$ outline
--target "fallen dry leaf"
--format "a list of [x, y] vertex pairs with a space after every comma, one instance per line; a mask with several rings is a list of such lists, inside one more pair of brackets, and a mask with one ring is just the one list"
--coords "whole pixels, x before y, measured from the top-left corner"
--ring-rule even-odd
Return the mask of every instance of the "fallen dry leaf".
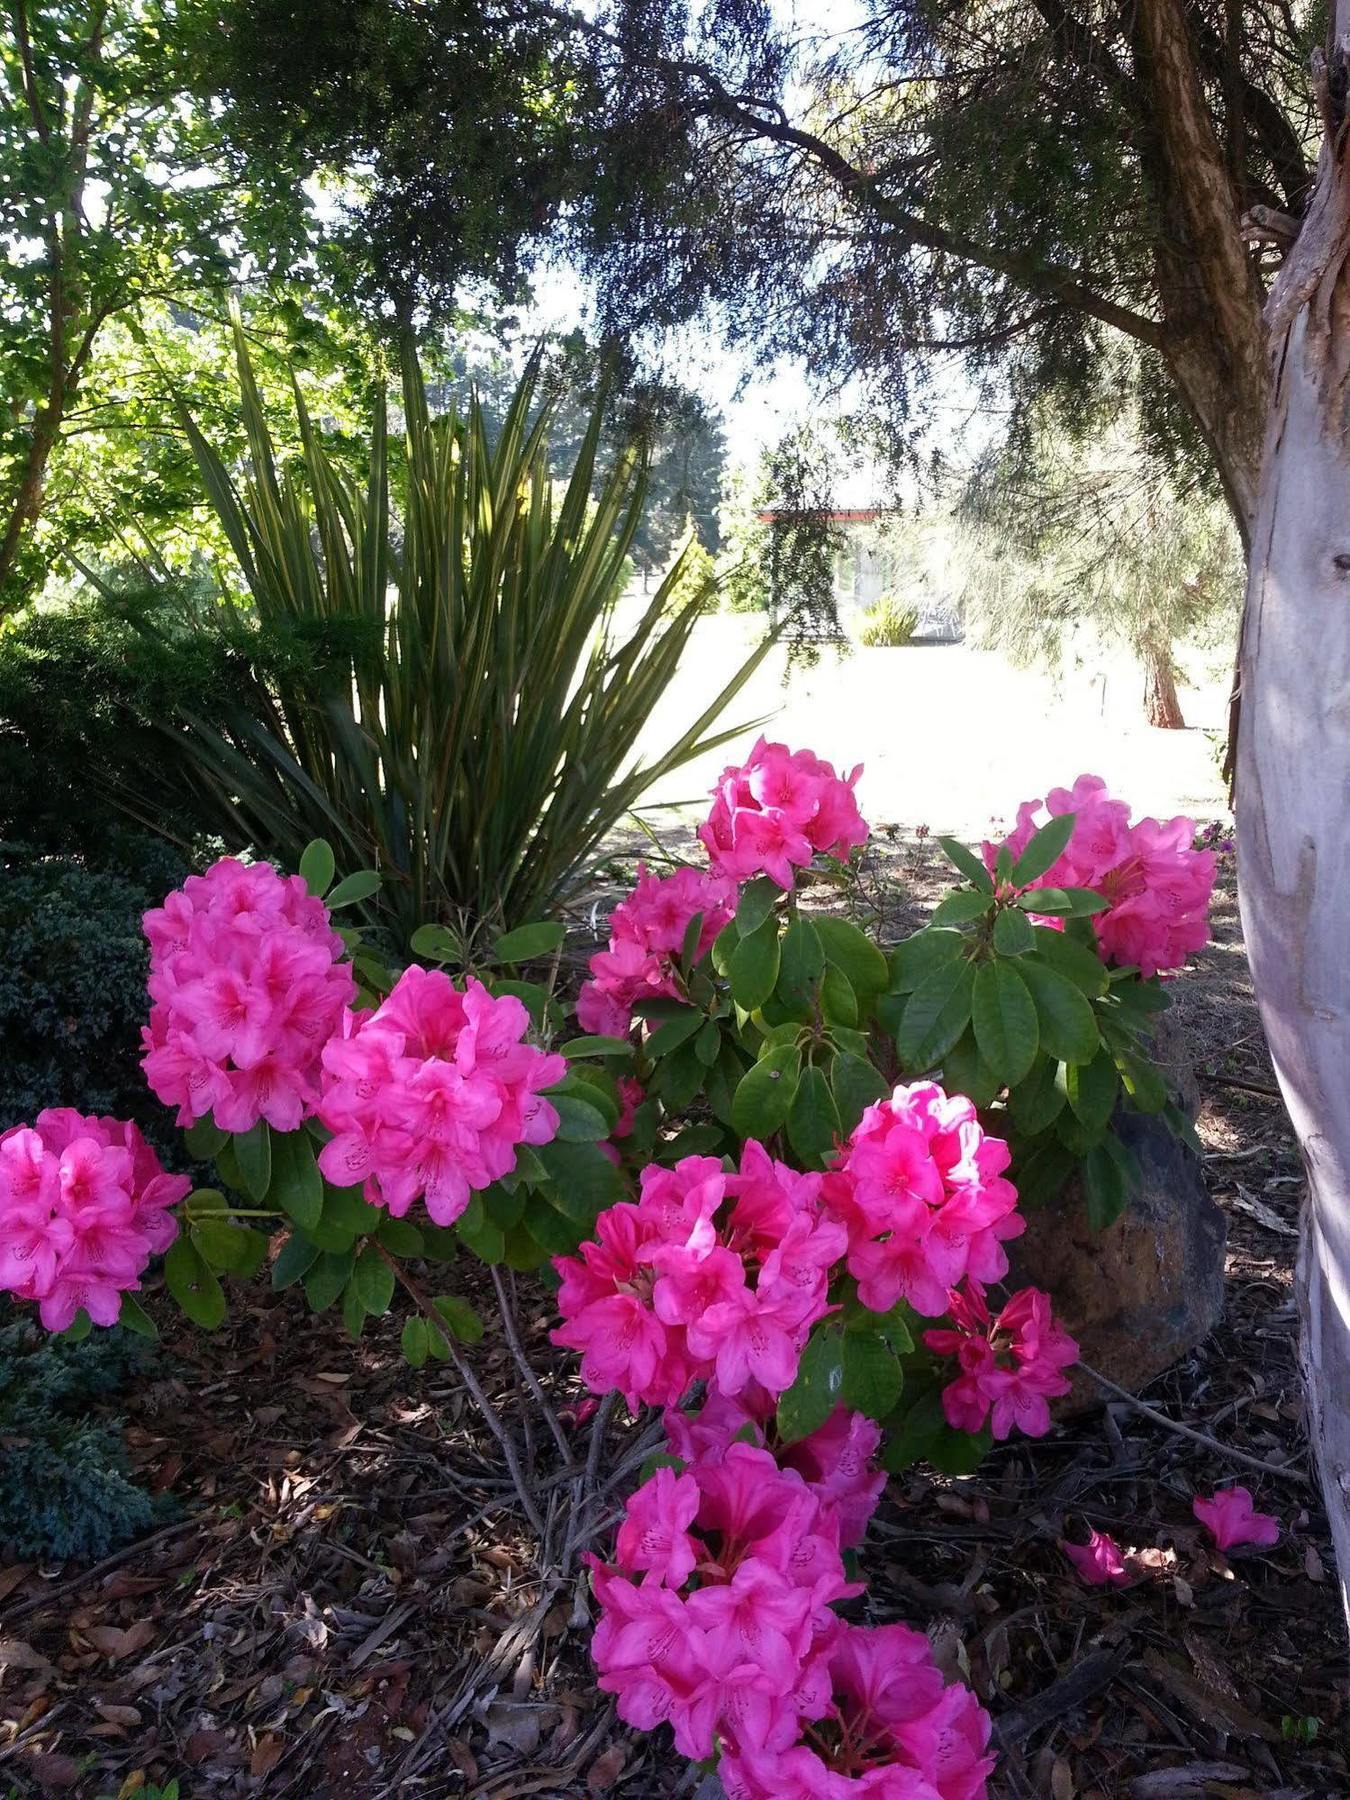
[[616, 1744], [605, 1751], [591, 1764], [586, 1776], [587, 1791], [591, 1793], [603, 1793], [613, 1786], [626, 1766], [627, 1756], [624, 1747]]

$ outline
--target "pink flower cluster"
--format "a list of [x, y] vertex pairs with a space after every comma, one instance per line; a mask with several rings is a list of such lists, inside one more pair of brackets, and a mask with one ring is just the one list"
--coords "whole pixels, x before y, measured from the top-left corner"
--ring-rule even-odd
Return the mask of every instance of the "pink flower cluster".
[[[945, 1687], [922, 1635], [898, 1625], [868, 1632], [839, 1621], [832, 1604], [860, 1591], [844, 1574], [840, 1516], [824, 1502], [820, 1487], [757, 1444], [729, 1439], [704, 1411], [685, 1437], [694, 1454], [681, 1471], [663, 1467], [633, 1495], [611, 1565], [591, 1563], [601, 1615], [593, 1643], [602, 1689], [615, 1694], [622, 1719], [643, 1729], [669, 1722], [678, 1751], [697, 1759], [722, 1751], [719, 1771], [730, 1795], [749, 1796], [910, 1795], [916, 1800], [979, 1800], [992, 1761], [984, 1753], [990, 1725], [967, 1689]], [[851, 1437], [847, 1417], [835, 1436]], [[720, 1422], [735, 1424], [735, 1407]]]
[[267, 863], [249, 865], [224, 857], [203, 876], [191, 877], [158, 908], [145, 913], [143, 924], [152, 949], [148, 988], [154, 1004], [143, 1035], [143, 1066], [150, 1086], [161, 1102], [178, 1108], [177, 1123], [186, 1126], [211, 1113], [221, 1131], [245, 1132], [263, 1118], [281, 1132], [294, 1131], [314, 1109], [319, 1096], [320, 1054], [356, 990], [327, 910], [298, 876], [282, 877]]
[[948, 1095], [934, 1082], [896, 1088], [890, 1100], [870, 1105], [824, 1182], [825, 1207], [842, 1222], [848, 1233], [848, 1270], [855, 1276], [862, 1305], [886, 1313], [901, 1299], [927, 1317], [946, 1313], [950, 1288], [968, 1274], [984, 1282], [1001, 1279], [1009, 1267], [1002, 1243], [1021, 1234], [1026, 1223], [1016, 1211], [1017, 1189], [1002, 1176], [1011, 1158], [1006, 1142], [985, 1135], [970, 1099]]
[[727, 1174], [716, 1157], [685, 1156], [671, 1170], [651, 1165], [642, 1171], [638, 1203], [622, 1202], [604, 1211], [579, 1256], [554, 1259], [561, 1281], [558, 1303], [564, 1324], [552, 1334], [555, 1344], [582, 1352], [582, 1378], [596, 1393], [618, 1388], [631, 1404], [674, 1405], [696, 1379], [714, 1380], [722, 1394], [735, 1397], [754, 1381], [775, 1396], [791, 1385], [809, 1329], [827, 1310], [829, 1270], [845, 1251], [845, 1231], [820, 1211], [821, 1176], [795, 1172], [749, 1141], [736, 1174]]
[[41, 1322], [48, 1331], [67, 1330], [82, 1309], [94, 1324], [113, 1325], [119, 1316], [122, 1291], [135, 1289], [151, 1255], [165, 1250], [178, 1234], [171, 1210], [191, 1189], [188, 1178], [167, 1174], [135, 1125], [62, 1108], [43, 1110], [33, 1127], [17, 1126], [0, 1135], [0, 1289], [37, 1303]]
[[860, 764], [845, 779], [810, 750], [794, 751], [760, 737], [743, 766], [726, 768], [713, 792], [713, 806], [698, 835], [706, 847], [714, 870], [739, 882], [764, 873], [786, 891], [793, 887], [796, 869], [809, 865], [816, 852], [844, 859], [868, 838], [868, 829], [859, 812], [854, 791], [862, 771]]
[[[1109, 908], [1093, 918], [1100, 953], [1106, 961], [1122, 966], [1137, 966], [1144, 977], [1183, 966], [1189, 954], [1203, 948], [1209, 937], [1208, 910], [1215, 878], [1215, 852], [1194, 849], [1194, 823], [1180, 816], [1165, 823], [1147, 817], [1131, 824], [1129, 805], [1110, 797], [1103, 780], [1084, 774], [1068, 789], [1052, 789], [1044, 802], [1048, 815], [1076, 814], [1072, 836], [1062, 856], [1031, 886], [1082, 887], [1095, 890], [1109, 900]], [[1006, 842], [1014, 857], [1019, 854], [1042, 822], [1039, 801], [1027, 801], [1018, 810], [1016, 828]], [[997, 847], [987, 843], [983, 846], [986, 864], [993, 870]]]
[[674, 978], [674, 960], [682, 948], [686, 932], [694, 917], [702, 914], [697, 953], [702, 956], [735, 913], [735, 882], [685, 866], [665, 878], [651, 875], [641, 866], [636, 887], [611, 915], [609, 947], [590, 959], [591, 979], [582, 985], [577, 1004], [577, 1019], [583, 1031], [609, 1035], [624, 1035], [632, 1022], [632, 1009], [636, 1001], [680, 994]]
[[324, 1176], [337, 1187], [362, 1185], [365, 1199], [401, 1217], [420, 1195], [435, 1223], [448, 1226], [464, 1212], [472, 1193], [515, 1170], [517, 1145], [547, 1143], [556, 1135], [559, 1114], [540, 1094], [566, 1075], [565, 1059], [523, 1042], [530, 1016], [519, 998], [492, 996], [472, 977], [461, 994], [446, 974], [414, 965], [407, 968], [385, 1001], [372, 1013], [347, 1013], [342, 1035], [333, 1037], [322, 1050], [323, 1088], [318, 1118], [334, 1134], [317, 1159]]
[[925, 1331], [924, 1342], [941, 1356], [956, 1356], [962, 1374], [942, 1390], [944, 1415], [955, 1430], [977, 1433], [991, 1415], [992, 1435], [1001, 1442], [1014, 1426], [1029, 1436], [1043, 1436], [1051, 1427], [1047, 1399], [1069, 1392], [1071, 1384], [1062, 1371], [1078, 1359], [1078, 1344], [1053, 1320], [1049, 1296], [1029, 1286], [1013, 1295], [996, 1317], [992, 1317], [980, 1282], [969, 1277], [964, 1292], [954, 1290], [948, 1299], [953, 1328]]

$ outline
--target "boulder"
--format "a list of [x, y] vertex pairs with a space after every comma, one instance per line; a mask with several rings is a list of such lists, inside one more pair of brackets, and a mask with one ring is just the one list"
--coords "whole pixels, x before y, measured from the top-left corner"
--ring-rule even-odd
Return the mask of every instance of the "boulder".
[[[1057, 1317], [1078, 1341], [1084, 1361], [1124, 1388], [1135, 1393], [1207, 1337], [1223, 1312], [1226, 1227], [1224, 1213], [1207, 1195], [1197, 1154], [1155, 1117], [1133, 1114], [1117, 1118], [1118, 1134], [1138, 1158], [1142, 1179], [1119, 1219], [1103, 1231], [1090, 1230], [1078, 1182], [1072, 1180], [1056, 1200], [1027, 1212], [1027, 1232], [1008, 1246], [1012, 1267], [1006, 1283], [1011, 1288], [1032, 1283], [1050, 1292]], [[1081, 1373], [1074, 1376], [1074, 1390], [1055, 1409], [1062, 1413], [1077, 1411], [1104, 1398], [1098, 1386]]]

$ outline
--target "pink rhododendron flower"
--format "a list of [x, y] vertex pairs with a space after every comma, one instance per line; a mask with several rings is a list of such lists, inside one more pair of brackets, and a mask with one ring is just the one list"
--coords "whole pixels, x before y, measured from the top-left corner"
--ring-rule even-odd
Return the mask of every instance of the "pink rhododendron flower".
[[123, 1292], [136, 1289], [151, 1255], [165, 1250], [178, 1233], [172, 1210], [190, 1189], [188, 1178], [167, 1174], [134, 1124], [60, 1108], [40, 1112], [34, 1127], [17, 1126], [0, 1135], [0, 1289], [37, 1304], [42, 1325], [50, 1331], [66, 1330], [82, 1309], [94, 1324], [113, 1325], [119, 1316]]
[[1282, 1531], [1277, 1518], [1254, 1511], [1252, 1495], [1246, 1487], [1239, 1485], [1217, 1491], [1208, 1499], [1197, 1496], [1193, 1501], [1193, 1515], [1209, 1531], [1220, 1551], [1247, 1544], [1267, 1547], [1276, 1543]]
[[868, 829], [859, 812], [854, 793], [861, 766], [842, 779], [831, 765], [806, 750], [796, 752], [760, 737], [743, 767], [727, 767], [713, 792], [713, 807], [698, 834], [707, 849], [714, 871], [739, 882], [764, 873], [786, 891], [793, 886], [796, 870], [808, 865], [817, 852], [844, 859], [868, 838]]
[[324, 1176], [336, 1186], [361, 1185], [366, 1199], [401, 1217], [420, 1196], [434, 1222], [448, 1226], [465, 1211], [472, 1194], [515, 1170], [518, 1145], [548, 1143], [557, 1131], [558, 1115], [541, 1093], [565, 1075], [565, 1060], [524, 1042], [530, 1015], [515, 996], [494, 997], [472, 977], [461, 992], [445, 973], [409, 966], [386, 999], [374, 1013], [345, 1013], [342, 1032], [322, 1049], [323, 1088], [317, 1113], [333, 1135], [317, 1159]]
[[577, 1004], [577, 1019], [584, 1032], [623, 1036], [632, 1024], [632, 1008], [638, 1000], [677, 995], [680, 991], [674, 978], [675, 962], [693, 918], [702, 916], [696, 952], [701, 958], [735, 912], [735, 883], [723, 877], [686, 867], [659, 878], [640, 866], [637, 886], [611, 915], [609, 947], [590, 958], [590, 979], [582, 985]]
[[1131, 1578], [1118, 1544], [1107, 1534], [1091, 1529], [1087, 1545], [1078, 1545], [1062, 1540], [1060, 1548], [1076, 1569], [1082, 1581], [1089, 1586], [1120, 1586], [1128, 1584]]
[[890, 1100], [870, 1105], [825, 1179], [823, 1191], [826, 1207], [848, 1232], [848, 1268], [857, 1280], [860, 1301], [871, 1310], [886, 1312], [902, 1299], [923, 1315], [937, 1316], [946, 1311], [950, 1289], [968, 1273], [983, 1281], [1000, 1279], [1009, 1266], [1001, 1244], [1024, 1231], [1015, 1188], [1002, 1174], [1011, 1157], [1006, 1144], [983, 1133], [972, 1102], [961, 1096], [949, 1096], [934, 1082], [896, 1088]]
[[243, 1133], [263, 1118], [280, 1131], [292, 1131], [314, 1112], [319, 1096], [320, 1054], [355, 994], [355, 983], [326, 908], [298, 876], [283, 877], [267, 863], [246, 865], [225, 857], [144, 915], [143, 928], [152, 948], [148, 986], [153, 1003], [149, 1023], [142, 1033], [146, 1078], [159, 1100], [177, 1109], [177, 1123], [187, 1126], [210, 1113], [221, 1130]]
[[563, 1321], [552, 1341], [583, 1352], [582, 1377], [596, 1392], [618, 1387], [631, 1404], [674, 1405], [694, 1380], [715, 1378], [718, 1393], [732, 1397], [752, 1384], [776, 1394], [791, 1385], [810, 1328], [828, 1309], [829, 1271], [846, 1249], [845, 1229], [820, 1211], [821, 1177], [791, 1171], [753, 1142], [745, 1145], [739, 1171], [728, 1175], [717, 1158], [690, 1156], [668, 1170], [651, 1164], [642, 1171], [638, 1203], [621, 1202], [598, 1217], [595, 1238], [581, 1246], [579, 1256], [554, 1259], [562, 1282], [558, 1298]]
[[924, 1342], [941, 1356], [956, 1356], [962, 1375], [943, 1389], [943, 1411], [954, 1430], [979, 1431], [988, 1417], [994, 1438], [1002, 1442], [1014, 1426], [1029, 1436], [1045, 1435], [1051, 1424], [1047, 1400], [1069, 1392], [1071, 1384], [1062, 1371], [1078, 1359], [1078, 1345], [1052, 1318], [1049, 1297], [1033, 1287], [1016, 1292], [996, 1317], [991, 1316], [981, 1284], [971, 1276], [962, 1289], [950, 1292], [948, 1309], [954, 1328], [925, 1331]]
[[[1100, 892], [1110, 905], [1092, 919], [1101, 956], [1119, 966], [1137, 966], [1144, 977], [1179, 967], [1209, 940], [1208, 913], [1217, 864], [1213, 851], [1194, 848], [1194, 823], [1181, 816], [1164, 823], [1150, 817], [1131, 823], [1128, 805], [1111, 798], [1099, 777], [1083, 775], [1069, 789], [1052, 789], [1045, 801], [1047, 815], [1076, 814], [1072, 837], [1058, 860], [1030, 886], [1083, 887]], [[1019, 807], [1016, 827], [1006, 842], [1015, 858], [1042, 822], [1039, 801], [1027, 801]], [[998, 847], [988, 842], [983, 847], [986, 864], [993, 872]], [[1061, 922], [1050, 918], [1041, 922], [1057, 926]]]

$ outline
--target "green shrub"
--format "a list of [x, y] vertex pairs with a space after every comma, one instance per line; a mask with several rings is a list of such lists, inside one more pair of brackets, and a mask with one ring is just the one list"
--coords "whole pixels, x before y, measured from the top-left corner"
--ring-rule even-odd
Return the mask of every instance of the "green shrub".
[[895, 595], [885, 594], [860, 618], [857, 629], [857, 637], [860, 644], [866, 647], [903, 647], [911, 642], [918, 625], [918, 614], [916, 610], [904, 605]]
[[65, 1105], [136, 1120], [160, 1145], [178, 1136], [147, 1090], [139, 1065], [140, 1029], [146, 1017], [145, 981], [149, 952], [141, 931], [141, 914], [183, 880], [187, 869], [170, 847], [146, 833], [105, 837], [106, 866], [96, 870], [70, 858], [44, 858], [22, 847], [0, 846], [0, 1045], [0, 1129], [34, 1118], [43, 1107]]
[[149, 1495], [130, 1478], [119, 1420], [92, 1410], [118, 1394], [147, 1369], [155, 1352], [143, 1341], [119, 1328], [96, 1332], [77, 1343], [44, 1332], [30, 1314], [22, 1314], [0, 1298], [0, 1523], [0, 1549], [21, 1558], [97, 1560], [153, 1528], [171, 1510], [172, 1502]]

